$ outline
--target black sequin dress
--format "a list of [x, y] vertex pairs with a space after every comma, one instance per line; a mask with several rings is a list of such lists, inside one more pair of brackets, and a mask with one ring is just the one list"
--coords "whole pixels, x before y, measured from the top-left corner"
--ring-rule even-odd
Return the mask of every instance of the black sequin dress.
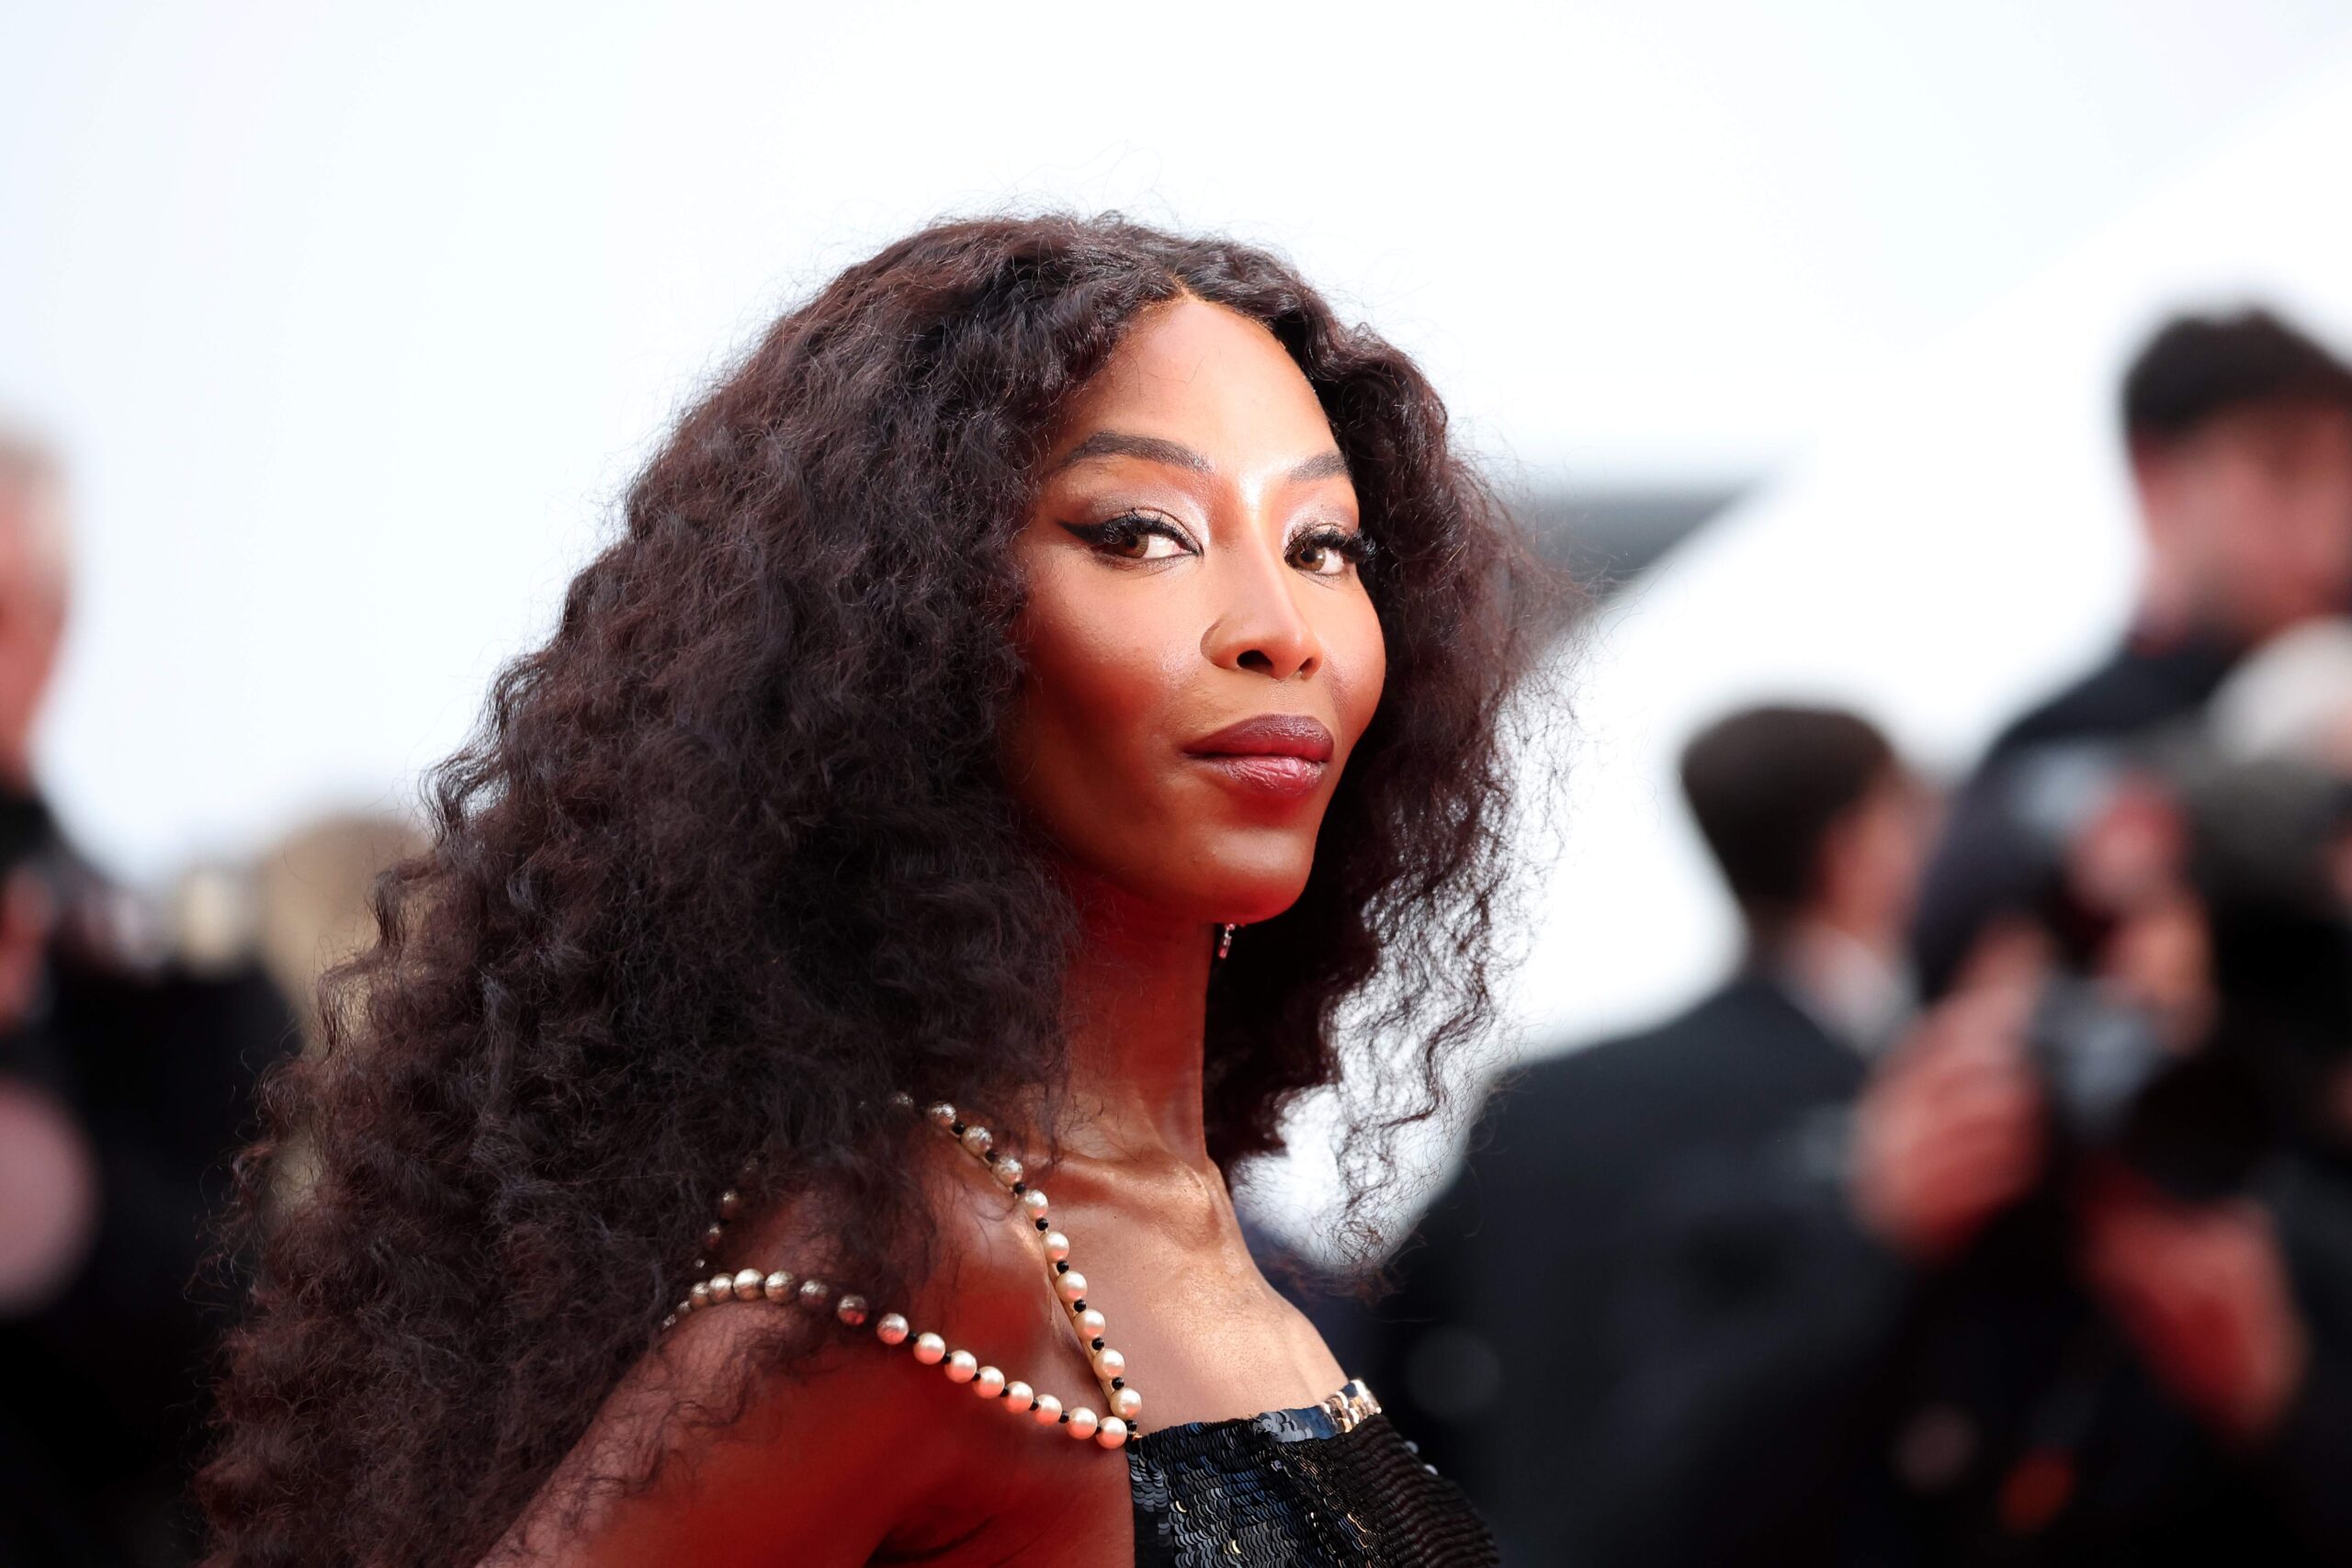
[[1148, 1431], [1126, 1446], [1134, 1500], [1136, 1568], [1488, 1568], [1498, 1562], [1496, 1546], [1458, 1488], [1420, 1461], [1359, 1382], [1322, 1404], [1227, 1421], [1195, 1423]]

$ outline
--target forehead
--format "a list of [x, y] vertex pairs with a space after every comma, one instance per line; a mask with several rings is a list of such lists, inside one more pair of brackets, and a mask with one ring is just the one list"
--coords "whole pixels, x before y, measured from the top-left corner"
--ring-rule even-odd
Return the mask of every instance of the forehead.
[[2331, 403], [2282, 400], [2244, 407], [2217, 415], [2207, 426], [2208, 446], [2220, 449], [2257, 449], [2277, 456], [2324, 460], [2352, 453], [2352, 411]]
[[1262, 324], [1220, 306], [1188, 299], [1154, 308], [1137, 319], [1102, 368], [1075, 397], [1052, 444], [1057, 455], [1100, 430], [1112, 429], [1178, 441], [1210, 457], [1219, 468], [1252, 467], [1255, 459], [1288, 464], [1334, 447], [1329, 423], [1313, 388], [1284, 349]]

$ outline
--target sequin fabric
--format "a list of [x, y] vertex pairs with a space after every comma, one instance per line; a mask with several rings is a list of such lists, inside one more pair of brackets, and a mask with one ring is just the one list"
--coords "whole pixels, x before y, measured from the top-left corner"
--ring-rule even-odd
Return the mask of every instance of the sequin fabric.
[[1498, 1562], [1496, 1546], [1459, 1490], [1421, 1461], [1385, 1416], [1374, 1415], [1343, 1431], [1329, 1411], [1320, 1406], [1272, 1412], [1256, 1417], [1154, 1429], [1128, 1445], [1138, 1568], [1490, 1568]]

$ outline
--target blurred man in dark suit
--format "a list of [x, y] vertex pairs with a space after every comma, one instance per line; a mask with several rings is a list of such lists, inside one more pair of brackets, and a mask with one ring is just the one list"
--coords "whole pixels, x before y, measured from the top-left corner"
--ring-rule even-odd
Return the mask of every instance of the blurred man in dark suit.
[[1689, 743], [1680, 777], [1692, 813], [1740, 908], [1747, 942], [1738, 971], [1697, 1006], [1655, 1029], [1538, 1064], [1496, 1096], [1483, 1121], [1466, 1168], [1429, 1213], [1398, 1265], [1399, 1294], [1383, 1309], [1391, 1362], [1383, 1392], [1437, 1461], [1490, 1512], [1512, 1564], [1597, 1562], [1592, 1530], [1610, 1476], [1608, 1326], [1627, 1261], [1644, 1247], [1643, 1196], [1688, 1162], [1738, 1149], [1853, 1100], [1873, 1053], [1905, 1020], [1910, 1001], [1903, 943], [1930, 823], [1928, 797], [1878, 730], [1848, 713], [1771, 706], [1732, 715]]
[[2041, 893], [2033, 796], [2051, 793], [2031, 770], [2061, 749], [2099, 751], [2137, 742], [2170, 726], [2188, 726], [2245, 654], [2290, 628], [2352, 609], [2352, 366], [2265, 310], [2230, 315], [2179, 317], [2163, 327], [2137, 355], [2121, 387], [2121, 421], [2146, 548], [2139, 600], [2123, 642], [2102, 664], [2013, 722], [1992, 743], [1975, 777], [1960, 792], [1923, 892], [1916, 931], [1919, 975], [1927, 995], [1942, 995], [1989, 922], [2027, 908]]
[[2078, 909], [2104, 904], [2086, 968], [2055, 965], [2072, 939], [1995, 931], [1964, 981], [1876, 1066], [1841, 1136], [1802, 1128], [1684, 1162], [1640, 1199], [1645, 1237], [1602, 1338], [1615, 1363], [1606, 1399], [1600, 1563], [1689, 1568], [2260, 1563], [2352, 1562], [2352, 1118], [2312, 1089], [2344, 1078], [2352, 1046], [2352, 889], [2336, 870], [2352, 838], [2352, 796], [2324, 776], [2266, 769], [2213, 771], [2151, 796], [2122, 787], [2070, 860]]
[[73, 851], [34, 783], [30, 737], [64, 626], [67, 581], [62, 491], [56, 463], [40, 446], [0, 433], [0, 1562], [10, 1568], [94, 1563], [162, 1567], [192, 1560], [195, 1530], [181, 1494], [202, 1428], [206, 1365], [218, 1321], [198, 1281], [232, 1146], [249, 1125], [256, 1071], [295, 1041], [293, 1020], [278, 992], [234, 943], [181, 949], [164, 922]]

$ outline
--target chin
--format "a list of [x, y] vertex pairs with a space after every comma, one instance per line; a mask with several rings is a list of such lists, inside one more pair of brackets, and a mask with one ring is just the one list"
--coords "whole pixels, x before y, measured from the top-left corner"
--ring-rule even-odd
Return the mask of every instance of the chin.
[[1229, 844], [1204, 846], [1199, 863], [1208, 874], [1197, 890], [1198, 903], [1210, 921], [1251, 924], [1272, 919], [1288, 909], [1303, 894], [1313, 867], [1312, 841], [1303, 845], [1254, 845], [1244, 854]]
[[1069, 865], [1088, 881], [1111, 888], [1159, 919], [1205, 924], [1250, 924], [1273, 919], [1294, 905], [1306, 890], [1314, 865], [1315, 834], [1294, 827], [1283, 829], [1201, 823], [1196, 814], [1179, 818], [1171, 812], [1147, 828], [1116, 838], [1072, 846], [1066, 852]]

